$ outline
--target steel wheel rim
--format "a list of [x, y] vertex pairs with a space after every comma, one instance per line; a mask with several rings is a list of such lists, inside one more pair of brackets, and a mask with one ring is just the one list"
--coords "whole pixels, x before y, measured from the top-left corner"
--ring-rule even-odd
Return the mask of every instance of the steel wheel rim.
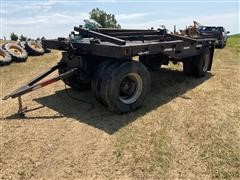
[[119, 91], [119, 97], [120, 101], [121, 101], [126, 104], [131, 104], [135, 102], [140, 96], [142, 92], [143, 86], [143, 81], [141, 77], [136, 73], [128, 73], [123, 79], [120, 84]]
[[38, 44], [33, 42], [33, 43], [30, 44], [31, 47], [35, 49], [41, 49]]
[[15, 54], [17, 55], [21, 55], [22, 53], [21, 49], [20, 49], [16, 47], [10, 47], [10, 51]]
[[206, 72], [207, 71], [210, 60], [209, 56], [207, 53], [204, 57], [203, 71], [204, 72]]

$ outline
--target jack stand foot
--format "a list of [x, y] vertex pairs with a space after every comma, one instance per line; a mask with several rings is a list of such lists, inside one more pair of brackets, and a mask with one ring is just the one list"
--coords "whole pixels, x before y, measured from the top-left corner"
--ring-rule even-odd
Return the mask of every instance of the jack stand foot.
[[21, 118], [25, 118], [26, 117], [24, 112], [19, 113], [18, 111], [17, 115]]

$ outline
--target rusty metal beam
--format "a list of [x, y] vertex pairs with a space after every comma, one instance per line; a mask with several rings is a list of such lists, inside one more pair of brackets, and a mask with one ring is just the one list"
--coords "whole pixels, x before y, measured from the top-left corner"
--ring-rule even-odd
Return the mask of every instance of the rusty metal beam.
[[127, 42], [121, 39], [117, 39], [119, 38], [113, 37], [108, 35], [93, 31], [78, 27], [74, 27], [74, 30], [85, 35], [86, 35], [97, 38], [101, 40], [109, 42], [114, 44], [121, 45], [125, 45], [126, 43]]
[[134, 41], [141, 40], [139, 41], [148, 40], [164, 40], [164, 37], [166, 36], [162, 35], [142, 35], [141, 34], [137, 35], [123, 36], [114, 36], [117, 38], [125, 40]]
[[173, 39], [184, 40], [192, 42], [197, 42], [197, 40], [189, 37], [179, 35], [171, 34], [167, 34], [167, 36], [173, 38]]

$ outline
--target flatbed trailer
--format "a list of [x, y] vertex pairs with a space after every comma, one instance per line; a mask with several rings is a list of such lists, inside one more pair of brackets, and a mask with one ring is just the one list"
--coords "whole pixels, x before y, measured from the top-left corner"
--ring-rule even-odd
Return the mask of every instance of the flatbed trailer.
[[[142, 105], [150, 89], [151, 83], [151, 79], [149, 71], [158, 69], [163, 65], [167, 65], [171, 60], [173, 63], [182, 62], [184, 73], [189, 76], [202, 77], [211, 69], [215, 46], [215, 39], [211, 38], [192, 38], [178, 35], [170, 34], [164, 29], [153, 30], [131, 29], [117, 29], [97, 28], [91, 31], [80, 26], [75, 28], [68, 38], [61, 38], [50, 40], [43, 40], [43, 45], [46, 48], [62, 50], [62, 58], [58, 64], [27, 83], [10, 94], [4, 97], [4, 99], [19, 97], [19, 101], [21, 105], [21, 96], [29, 92], [57, 81], [61, 79], [66, 84], [76, 90], [81, 91], [91, 89], [93, 94], [99, 102], [107, 106], [112, 111], [119, 113], [124, 113], [133, 111]], [[37, 83], [55, 70], [58, 70], [59, 76], [39, 83]], [[19, 112], [22, 113], [22, 105], [20, 106]]]

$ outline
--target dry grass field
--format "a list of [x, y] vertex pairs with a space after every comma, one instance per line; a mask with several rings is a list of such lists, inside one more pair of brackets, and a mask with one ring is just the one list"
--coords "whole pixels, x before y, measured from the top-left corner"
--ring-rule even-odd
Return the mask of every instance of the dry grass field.
[[[117, 115], [110, 112], [93, 98], [90, 92], [79, 93], [68, 89], [72, 96], [83, 99], [96, 105], [90, 112], [89, 105], [73, 100], [66, 94], [63, 83], [59, 82], [55, 84], [23, 96], [24, 103], [28, 108], [25, 120], [14, 115], [18, 107], [16, 99], [1, 102], [1, 117], [0, 124], [1, 128], [0, 145], [0, 178], [5, 179], [240, 179], [240, 66], [239, 47], [229, 46], [223, 49], [216, 49], [212, 71], [205, 78], [197, 79], [183, 76], [181, 65], [171, 65], [151, 74], [152, 78], [152, 89], [144, 105], [135, 112], [123, 115]], [[56, 63], [61, 58], [61, 54], [58, 50], [51, 53], [36, 57], [30, 57], [27, 63], [18, 63], [0, 68], [1, 84], [1, 97], [18, 87], [25, 82]]]

